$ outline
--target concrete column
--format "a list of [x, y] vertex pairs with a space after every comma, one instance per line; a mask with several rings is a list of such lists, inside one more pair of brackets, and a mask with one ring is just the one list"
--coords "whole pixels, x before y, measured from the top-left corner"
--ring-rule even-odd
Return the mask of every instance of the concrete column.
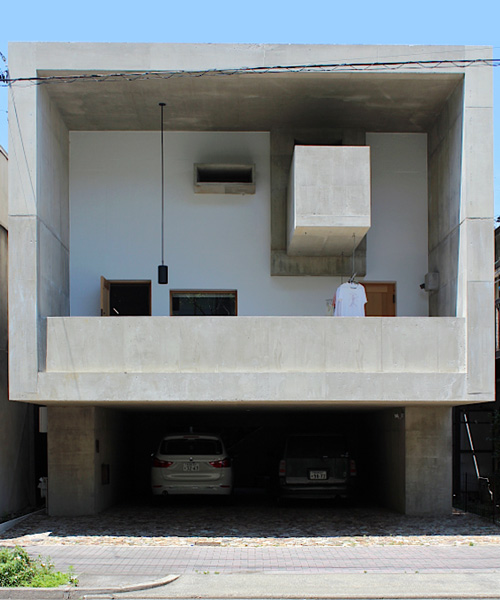
[[396, 407], [376, 413], [373, 417], [372, 422], [376, 434], [373, 441], [373, 453], [374, 461], [371, 466], [374, 476], [371, 482], [372, 489], [378, 491], [378, 500], [388, 508], [404, 513], [406, 504], [405, 489], [405, 432], [404, 409]]
[[101, 408], [96, 408], [95, 434], [96, 444], [95, 478], [96, 482], [96, 497], [95, 512], [99, 512], [116, 503], [123, 497], [123, 493], [130, 494], [130, 462], [131, 458], [129, 450], [131, 445], [123, 412]]
[[405, 484], [406, 490], [405, 513], [412, 515], [427, 515], [450, 514], [452, 507], [452, 409], [447, 407], [440, 407], [423, 406], [405, 408]]
[[114, 504], [119, 497], [124, 474], [120, 471], [126, 463], [124, 438], [126, 431], [123, 414], [119, 412], [97, 407], [48, 407], [48, 510], [50, 515], [69, 516], [95, 514]]
[[95, 460], [96, 449], [95, 444], [95, 408], [70, 408], [48, 407], [48, 511], [50, 515], [67, 516], [94, 514], [96, 501]]

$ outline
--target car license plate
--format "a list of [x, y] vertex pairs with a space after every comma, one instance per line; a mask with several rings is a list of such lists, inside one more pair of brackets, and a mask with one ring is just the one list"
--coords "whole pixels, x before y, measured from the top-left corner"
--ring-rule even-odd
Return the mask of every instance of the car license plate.
[[186, 472], [192, 472], [199, 471], [199, 464], [195, 463], [184, 463], [183, 466], [183, 471]]
[[309, 479], [312, 480], [326, 480], [327, 478], [327, 471], [325, 470], [310, 470], [309, 473]]

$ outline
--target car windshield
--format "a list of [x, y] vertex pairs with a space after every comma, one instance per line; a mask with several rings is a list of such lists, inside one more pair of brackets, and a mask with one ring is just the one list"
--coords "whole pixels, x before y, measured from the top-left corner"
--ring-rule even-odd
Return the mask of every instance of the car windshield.
[[321, 456], [327, 456], [331, 457], [338, 456], [346, 452], [345, 442], [341, 436], [295, 436], [288, 439], [286, 454], [288, 458], [309, 458]]
[[222, 445], [220, 441], [215, 439], [210, 439], [176, 438], [174, 439], [167, 439], [162, 441], [159, 453], [165, 455], [218, 455], [222, 454]]

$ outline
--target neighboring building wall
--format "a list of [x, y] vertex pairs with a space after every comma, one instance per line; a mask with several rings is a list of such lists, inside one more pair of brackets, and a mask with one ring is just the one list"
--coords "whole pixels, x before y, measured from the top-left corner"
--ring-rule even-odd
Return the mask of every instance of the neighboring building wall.
[[[497, 301], [500, 297], [500, 226], [496, 226], [494, 235], [495, 241], [494, 240], [495, 248], [495, 298]], [[497, 339], [497, 350], [500, 350], [498, 343], [500, 340]], [[499, 216], [496, 216], [496, 219], [500, 218]]]
[[[238, 289], [238, 315], [325, 315], [325, 299], [330, 298], [341, 281], [338, 277], [269, 277], [270, 224], [270, 158], [269, 133], [166, 132], [165, 136], [166, 172], [166, 210], [165, 255], [169, 270], [169, 285], [157, 285], [156, 270], [160, 260], [160, 209], [159, 134], [150, 132], [72, 132], [70, 136], [71, 316], [99, 315], [100, 275], [110, 279], [152, 279], [153, 315], [169, 315], [169, 289]], [[367, 237], [367, 281], [396, 281], [398, 316], [427, 316], [428, 295], [419, 288], [427, 271], [427, 191], [426, 136], [422, 134], [373, 134], [366, 137], [372, 149], [372, 227]], [[193, 164], [207, 162], [226, 162], [256, 163], [256, 195], [215, 195], [195, 194], [193, 190]]]
[[8, 159], [7, 154], [4, 149], [0, 145], [0, 225], [6, 230], [8, 230]]
[[7, 208], [7, 155], [0, 146], [0, 517], [20, 510], [35, 503], [35, 490], [32, 459], [33, 453], [33, 405], [12, 403], [8, 400], [8, 308], [7, 304], [8, 278], [8, 237]]

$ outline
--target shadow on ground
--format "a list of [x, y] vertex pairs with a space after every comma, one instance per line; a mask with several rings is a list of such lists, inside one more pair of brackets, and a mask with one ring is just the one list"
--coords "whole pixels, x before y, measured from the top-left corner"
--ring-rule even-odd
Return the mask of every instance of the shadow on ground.
[[158, 506], [152, 506], [147, 503], [120, 505], [94, 516], [78, 517], [50, 517], [46, 515], [35, 515], [0, 536], [4, 543], [91, 543], [141, 545], [145, 544], [176, 545], [242, 543], [246, 545], [279, 545], [289, 540], [307, 545], [359, 543], [368, 538], [380, 538], [381, 544], [389, 538], [394, 543], [432, 543], [420, 538], [459, 536], [467, 538], [488, 537], [488, 543], [500, 543], [500, 526], [472, 514], [455, 511], [452, 515], [436, 517], [413, 517], [370, 506], [348, 506], [330, 501], [296, 501], [278, 505], [275, 500], [265, 497], [236, 496], [229, 504], [224, 498], [173, 498]]

